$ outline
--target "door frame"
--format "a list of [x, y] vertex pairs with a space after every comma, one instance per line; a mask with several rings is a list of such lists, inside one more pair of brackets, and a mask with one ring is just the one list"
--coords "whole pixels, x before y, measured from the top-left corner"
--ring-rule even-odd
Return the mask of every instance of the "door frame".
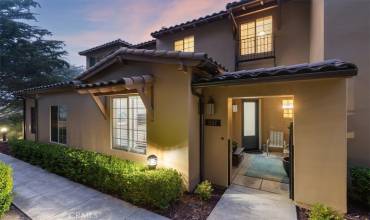
[[241, 145], [244, 146], [244, 102], [248, 101], [252, 101], [256, 102], [257, 113], [256, 118], [257, 124], [256, 122], [257, 141], [257, 147], [252, 149], [244, 149], [247, 150], [253, 151], [260, 150], [261, 142], [261, 99], [259, 98], [243, 98], [245, 99], [241, 99], [241, 118], [242, 122], [241, 131]]

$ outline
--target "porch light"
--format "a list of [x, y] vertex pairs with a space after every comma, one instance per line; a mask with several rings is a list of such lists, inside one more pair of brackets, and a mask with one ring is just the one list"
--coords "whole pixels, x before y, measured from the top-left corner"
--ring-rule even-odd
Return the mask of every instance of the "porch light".
[[150, 169], [156, 169], [157, 164], [158, 160], [157, 156], [155, 155], [151, 155], [147, 157], [147, 164], [149, 168]]
[[215, 113], [215, 103], [212, 97], [210, 97], [208, 102], [207, 105], [207, 114], [210, 115], [214, 115]]
[[8, 127], [7, 129], [7, 127], [2, 127], [0, 130], [1, 135], [2, 133], [2, 141], [5, 142], [6, 142], [7, 138]]
[[234, 113], [238, 112], [238, 105], [234, 104], [233, 106], [232, 104], [232, 112]]
[[294, 107], [293, 100], [283, 100], [282, 107], [284, 109], [293, 109]]

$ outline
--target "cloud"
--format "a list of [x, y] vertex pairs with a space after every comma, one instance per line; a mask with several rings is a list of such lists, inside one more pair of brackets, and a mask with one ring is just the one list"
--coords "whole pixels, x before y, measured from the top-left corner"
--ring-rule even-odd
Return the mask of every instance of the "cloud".
[[74, 64], [81, 64], [83, 58], [77, 58], [77, 52], [100, 44], [120, 38], [131, 43], [137, 43], [151, 39], [150, 33], [160, 29], [161, 27], [174, 25], [225, 9], [225, 4], [230, 0], [124, 0], [112, 0], [108, 3], [105, 1], [89, 1], [89, 4], [80, 4], [81, 8], [79, 8], [81, 17], [81, 22], [85, 23], [84, 28], [73, 33], [66, 35], [60, 34], [58, 38], [65, 41], [69, 55], [69, 60]]

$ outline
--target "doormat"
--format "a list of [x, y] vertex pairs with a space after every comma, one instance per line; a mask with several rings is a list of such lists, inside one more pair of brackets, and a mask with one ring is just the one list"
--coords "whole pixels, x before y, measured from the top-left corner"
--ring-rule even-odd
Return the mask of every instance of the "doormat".
[[247, 168], [245, 175], [247, 176], [265, 179], [268, 180], [276, 181], [289, 184], [289, 179], [284, 169], [282, 159], [278, 157], [262, 155], [254, 154], [250, 154], [248, 158], [249, 161], [250, 159], [250, 164]]

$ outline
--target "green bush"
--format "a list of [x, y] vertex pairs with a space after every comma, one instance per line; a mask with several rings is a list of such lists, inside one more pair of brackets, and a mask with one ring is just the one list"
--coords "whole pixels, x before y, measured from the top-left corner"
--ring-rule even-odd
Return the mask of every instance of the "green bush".
[[164, 209], [168, 207], [170, 203], [178, 199], [181, 195], [183, 191], [181, 175], [176, 170], [170, 169], [158, 169], [152, 170], [143, 165], [131, 161], [118, 159], [114, 157], [54, 144], [45, 144], [21, 140], [11, 140], [10, 143], [12, 153], [15, 157], [41, 167], [49, 171], [94, 188], [98, 190], [118, 197], [137, 205], [148, 206], [154, 208]]
[[351, 183], [350, 190], [349, 194], [350, 198], [360, 203], [369, 208], [370, 208], [370, 168], [362, 168], [358, 167], [356, 168], [352, 168], [351, 171]]
[[3, 214], [9, 210], [12, 200], [13, 178], [12, 180], [12, 169], [8, 166], [1, 162], [0, 163], [0, 219]]
[[199, 197], [203, 200], [209, 200], [211, 198], [213, 190], [211, 183], [207, 180], [206, 180], [199, 184], [198, 183], [197, 189], [196, 187], [195, 193], [199, 195]]
[[344, 218], [336, 212], [329, 207], [326, 206], [321, 204], [315, 204], [312, 208], [309, 215], [309, 219], [312, 220], [344, 220]]

